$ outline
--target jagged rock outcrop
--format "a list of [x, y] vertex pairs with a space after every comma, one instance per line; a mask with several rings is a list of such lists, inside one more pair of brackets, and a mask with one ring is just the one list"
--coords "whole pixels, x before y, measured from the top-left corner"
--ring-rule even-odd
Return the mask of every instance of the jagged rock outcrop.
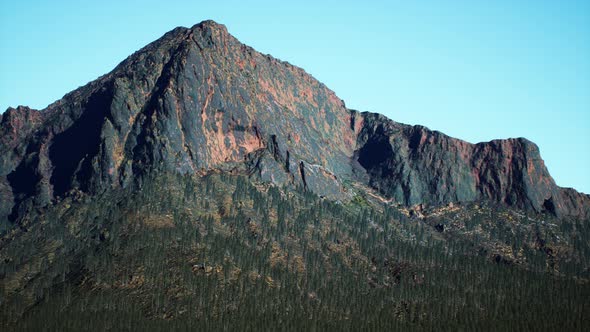
[[110, 73], [70, 93], [38, 114], [38, 121], [28, 123], [26, 128], [21, 125], [32, 111], [25, 108], [9, 110], [3, 118], [2, 151], [18, 148], [14, 153], [3, 153], [0, 159], [2, 180], [0, 189], [10, 194], [3, 196], [1, 217], [18, 214], [18, 206], [41, 206], [74, 190], [96, 192], [106, 188], [126, 185], [135, 178], [155, 168], [185, 172], [198, 172], [219, 168], [227, 170], [248, 165], [250, 171], [263, 179], [279, 183], [296, 183], [325, 191], [335, 187], [315, 186], [316, 177], [350, 173], [349, 159], [353, 152], [355, 138], [348, 126], [348, 113], [342, 101], [330, 90], [299, 68], [259, 53], [241, 43], [228, 33], [224, 26], [211, 21], [206, 21], [189, 28], [177, 28], [125, 60]]
[[76, 191], [92, 194], [110, 188], [125, 187], [137, 181], [147, 172], [161, 170], [189, 173], [201, 173], [215, 169], [225, 171], [240, 170], [265, 181], [302, 186], [320, 195], [335, 199], [347, 198], [344, 180], [362, 181], [404, 204], [442, 204], [450, 202], [489, 199], [523, 208], [581, 217], [588, 216], [589, 196], [557, 187], [545, 168], [535, 145], [523, 139], [495, 141], [473, 145], [418, 126], [413, 127], [399, 124], [379, 115], [350, 111], [332, 91], [299, 68], [257, 52], [231, 36], [224, 26], [211, 21], [206, 21], [189, 28], [176, 28], [123, 61], [110, 73], [68, 94], [42, 111], [21, 107], [4, 112], [0, 121], [0, 220], [17, 219], [33, 208], [42, 207]]
[[585, 218], [589, 216], [590, 197], [576, 192], [572, 189], [564, 189], [557, 186], [547, 170], [535, 144], [523, 138], [501, 140], [472, 144], [420, 126], [411, 126], [398, 123], [388, 119], [380, 114], [360, 113], [352, 111], [353, 121], [351, 125], [358, 132], [357, 147], [355, 158], [360, 167], [356, 168], [357, 176], [382, 193], [405, 205], [413, 205], [423, 203], [436, 205], [445, 203], [481, 200], [491, 200], [519, 208], [551, 213], [560, 216], [572, 216]]

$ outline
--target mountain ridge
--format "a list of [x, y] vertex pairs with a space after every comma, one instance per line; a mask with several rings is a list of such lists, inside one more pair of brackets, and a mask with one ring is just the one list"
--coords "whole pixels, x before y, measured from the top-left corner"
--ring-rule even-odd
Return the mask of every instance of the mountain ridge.
[[0, 324], [7, 330], [228, 330], [262, 330], [275, 326], [288, 330], [413, 330], [558, 329], [579, 330], [588, 325], [587, 299], [590, 293], [590, 232], [588, 195], [558, 187], [550, 176], [535, 144], [523, 138], [472, 144], [423, 127], [400, 124], [380, 114], [350, 110], [332, 91], [301, 69], [259, 53], [242, 44], [210, 20], [190, 28], [177, 28], [129, 57], [109, 73], [72, 92], [40, 112], [26, 107], [11, 108], [0, 117]]
[[300, 185], [315, 193], [336, 200], [349, 199], [353, 196], [344, 181], [360, 181], [399, 203], [408, 206], [419, 204], [439, 205], [487, 199], [516, 207], [563, 216], [584, 218], [590, 215], [590, 196], [557, 186], [546, 169], [535, 144], [525, 139], [496, 140], [472, 144], [420, 126], [402, 125], [379, 114], [350, 110], [333, 92], [302, 69], [258, 52], [235, 39], [224, 26], [208, 19], [190, 28], [177, 27], [125, 59], [110, 72], [69, 93], [42, 111], [33, 110], [26, 107], [10, 108], [0, 118], [2, 134], [0, 138], [0, 190], [5, 198], [0, 206], [0, 216], [16, 220], [33, 208], [46, 206], [73, 191], [95, 193], [108, 188], [129, 186], [151, 168], [162, 168], [183, 173], [197, 173], [212, 169], [239, 171], [276, 184]]

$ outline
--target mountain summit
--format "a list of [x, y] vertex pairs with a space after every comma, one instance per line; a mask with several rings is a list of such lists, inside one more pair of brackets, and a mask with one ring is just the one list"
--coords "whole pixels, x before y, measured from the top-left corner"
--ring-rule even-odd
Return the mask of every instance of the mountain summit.
[[543, 163], [536, 145], [524, 139], [497, 140], [474, 145], [422, 127], [399, 124], [380, 115], [349, 110], [334, 93], [300, 68], [255, 51], [229, 34], [225, 26], [205, 20], [191, 28], [177, 28], [130, 56], [108, 74], [68, 94], [42, 111], [33, 110], [26, 107], [10, 108], [2, 115], [0, 129], [0, 190], [3, 198], [0, 207], [0, 218], [17, 219], [33, 207], [42, 207], [75, 191], [91, 194], [111, 187], [125, 187], [150, 170], [163, 169], [186, 173], [202, 173], [213, 170], [243, 172], [272, 183], [300, 185], [320, 195], [335, 199], [346, 199], [349, 195], [345, 183], [350, 180], [366, 184], [396, 202], [405, 205], [426, 204], [433, 205], [480, 200], [491, 200], [515, 207], [549, 212], [561, 216], [587, 216], [590, 204], [589, 196], [557, 187]]
[[8, 109], [0, 118], [0, 326], [7, 330], [265, 330], [471, 330], [552, 329], [581, 330], [588, 325], [587, 299], [590, 295], [590, 196], [557, 186], [546, 169], [535, 144], [522, 138], [471, 144], [419, 126], [402, 125], [379, 114], [351, 111], [332, 91], [299, 68], [253, 50], [230, 35], [224, 26], [207, 20], [190, 28], [177, 28], [127, 58], [111, 72], [74, 91], [39, 112], [24, 106]]

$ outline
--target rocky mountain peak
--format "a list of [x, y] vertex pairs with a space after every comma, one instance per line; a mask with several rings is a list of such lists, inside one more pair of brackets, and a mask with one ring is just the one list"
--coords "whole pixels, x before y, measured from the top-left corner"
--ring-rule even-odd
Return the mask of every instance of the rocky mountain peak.
[[388, 119], [382, 115], [352, 111], [333, 92], [302, 69], [259, 52], [241, 43], [227, 32], [226, 27], [213, 21], [204, 21], [190, 28], [177, 28], [133, 54], [109, 73], [68, 94], [45, 109], [37, 111], [22, 107], [10, 109], [2, 116], [0, 132], [0, 189], [3, 199], [0, 208], [0, 218], [17, 219], [29, 209], [47, 205], [74, 192], [95, 193], [108, 189], [134, 185], [148, 172], [165, 171], [195, 174], [211, 172], [237, 172], [280, 185], [301, 186], [322, 196], [340, 200], [350, 199], [354, 194], [344, 183], [354, 182], [368, 186], [394, 201], [404, 205], [427, 204], [434, 205], [477, 200], [491, 200], [512, 206], [560, 215], [587, 216], [589, 196], [558, 188], [544, 166], [536, 145], [523, 139], [499, 140], [474, 145], [419, 126], [407, 126]]
[[214, 31], [221, 34], [228, 35], [228, 31], [226, 26], [217, 22], [213, 20], [204, 20], [199, 23], [195, 24], [189, 29], [193, 31], [200, 30], [207, 30]]

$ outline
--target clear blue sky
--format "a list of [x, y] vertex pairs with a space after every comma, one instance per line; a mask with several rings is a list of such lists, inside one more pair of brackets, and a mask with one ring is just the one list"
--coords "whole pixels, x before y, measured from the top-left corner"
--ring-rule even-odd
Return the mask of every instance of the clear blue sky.
[[238, 1], [86, 1], [7, 1], [0, 2], [0, 110], [21, 104], [42, 109], [68, 92], [109, 71], [127, 56], [176, 26], [190, 26], [205, 19], [213, 19], [226, 25], [231, 33], [243, 42], [303, 68], [332, 89], [352, 108], [382, 113], [399, 122], [421, 124], [471, 142], [486, 141], [496, 138], [525, 137], [537, 143], [549, 169], [558, 184], [590, 193], [590, 1], [504, 1], [277, 1], [258, 2]]

